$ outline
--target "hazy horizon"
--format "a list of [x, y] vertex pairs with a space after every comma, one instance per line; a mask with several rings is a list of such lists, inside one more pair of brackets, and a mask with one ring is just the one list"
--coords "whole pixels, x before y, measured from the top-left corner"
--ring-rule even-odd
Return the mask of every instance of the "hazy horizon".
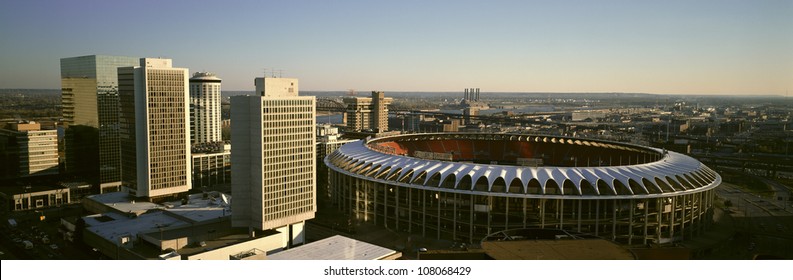
[[[749, 95], [745, 94], [707, 94], [691, 93], [685, 94], [663, 93], [633, 92], [542, 92], [524, 91], [506, 92], [482, 91], [480, 92], [486, 94], [509, 95], [515, 95], [524, 94], [533, 95], [538, 94], [561, 95], [584, 95], [588, 94], [597, 95], [611, 94], [620, 95], [637, 95], [660, 96], [708, 97], [736, 97], [759, 98], [763, 97], [772, 98], [790, 98], [790, 95], [756, 94]], [[464, 90], [454, 91], [399, 91], [377, 90], [376, 91], [385, 91], [386, 95], [393, 94], [399, 95], [408, 94], [424, 94], [422, 93], [445, 95], [458, 95], [462, 98]], [[37, 91], [52, 91], [52, 94], [60, 94], [60, 89], [56, 88], [0, 88], [0, 94], [6, 94], [14, 90]], [[300, 90], [301, 94], [305, 94], [310, 95], [316, 93], [336, 93], [340, 96], [348, 96], [349, 90]], [[223, 96], [233, 96], [235, 92], [244, 94], [251, 93], [255, 93], [254, 89], [239, 90], [229, 89], [222, 89]], [[356, 91], [356, 96], [361, 97], [365, 97], [369, 96], [370, 90]]]
[[300, 91], [382, 90], [388, 92], [461, 92], [465, 88], [480, 88], [483, 92], [526, 93], [635, 93], [685, 95], [754, 95], [787, 96], [793, 85], [793, 1], [595, 1], [536, 2], [532, 1], [401, 1], [397, 2], [363, 1], [134, 1], [130, 2], [98, 1], [69, 2], [48, 0], [40, 1], [7, 1], [0, 4], [0, 36], [4, 42], [0, 52], [0, 88], [41, 89], [60, 88], [60, 58], [97, 54], [142, 57], [164, 57], [173, 59], [173, 66], [216, 73], [223, 81], [224, 92], [252, 90], [254, 77], [278, 75], [300, 79]]

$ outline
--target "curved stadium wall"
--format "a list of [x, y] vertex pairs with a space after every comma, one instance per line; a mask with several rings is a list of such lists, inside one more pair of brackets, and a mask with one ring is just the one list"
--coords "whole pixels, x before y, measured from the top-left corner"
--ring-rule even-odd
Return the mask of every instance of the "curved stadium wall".
[[615, 142], [554, 136], [465, 133], [436, 133], [403, 135], [356, 141], [342, 146], [324, 160], [329, 169], [329, 195], [335, 205], [358, 221], [371, 222], [397, 231], [408, 232], [434, 238], [474, 243], [492, 233], [515, 228], [557, 228], [589, 233], [625, 244], [666, 243], [688, 239], [701, 233], [711, 224], [714, 190], [721, 182], [720, 176], [702, 163], [686, 155], [659, 149]]

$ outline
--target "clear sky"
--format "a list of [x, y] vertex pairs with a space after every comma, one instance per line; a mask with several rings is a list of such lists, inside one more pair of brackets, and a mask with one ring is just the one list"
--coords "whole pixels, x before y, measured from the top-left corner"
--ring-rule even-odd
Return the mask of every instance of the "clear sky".
[[783, 94], [793, 90], [793, 1], [725, 1], [443, 1], [439, 0], [359, 1], [172, 1], [152, 0], [112, 1], [0, 0], [0, 88], [60, 88], [59, 58], [95, 54], [172, 58], [174, 66], [216, 73], [223, 81], [223, 90], [253, 90], [253, 78], [263, 76], [266, 69], [281, 69], [284, 77], [299, 78], [301, 90], [461, 91], [472, 86], [487, 92], [636, 92], [686, 94]]

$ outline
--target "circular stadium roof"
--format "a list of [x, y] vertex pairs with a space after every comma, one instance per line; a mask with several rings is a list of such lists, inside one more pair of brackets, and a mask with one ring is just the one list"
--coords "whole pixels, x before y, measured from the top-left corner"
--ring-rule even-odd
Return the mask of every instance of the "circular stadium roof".
[[442, 189], [446, 192], [475, 193], [500, 196], [529, 197], [563, 197], [567, 199], [622, 199], [675, 196], [687, 193], [694, 193], [717, 187], [722, 181], [717, 173], [695, 159], [679, 153], [624, 143], [554, 136], [466, 133], [434, 133], [430, 134], [412, 134], [362, 140], [346, 144], [327, 157], [325, 161], [328, 167], [338, 172], [372, 181], [424, 189]]

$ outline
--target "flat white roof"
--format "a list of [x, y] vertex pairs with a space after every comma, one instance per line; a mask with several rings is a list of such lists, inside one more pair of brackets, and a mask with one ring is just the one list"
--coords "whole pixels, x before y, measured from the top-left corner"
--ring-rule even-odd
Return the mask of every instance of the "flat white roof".
[[306, 244], [302, 246], [275, 253], [267, 256], [267, 259], [274, 260], [379, 260], [398, 253], [394, 250], [353, 239], [338, 235]]
[[[218, 197], [211, 197], [204, 199], [202, 194], [194, 194], [189, 196], [187, 204], [182, 205], [181, 201], [164, 203], [166, 209], [164, 210], [173, 214], [181, 216], [195, 222], [207, 221], [213, 219], [217, 219], [222, 217], [231, 215], [230, 205], [226, 201], [230, 201], [230, 197], [231, 196], [219, 193], [214, 193], [210, 195], [214, 195], [217, 194]], [[225, 201], [219, 196], [225, 196], [227, 200]]]
[[157, 204], [146, 202], [135, 202], [129, 194], [125, 192], [113, 192], [107, 193], [87, 196], [87, 198], [117, 210], [118, 212], [141, 214], [153, 209], [162, 209], [163, 207]]
[[[134, 219], [132, 219], [113, 213], [109, 213], [102, 215], [98, 215], [88, 216], [84, 218], [88, 226], [86, 229], [102, 237], [115, 243], [119, 243], [119, 237], [130, 236], [132, 240], [136, 240], [139, 232], [147, 232], [156, 230], [160, 228], [166, 228], [178, 226], [186, 226], [190, 224], [170, 216], [163, 212], [159, 212], [149, 213], [140, 216]], [[106, 218], [98, 218], [103, 215]]]

